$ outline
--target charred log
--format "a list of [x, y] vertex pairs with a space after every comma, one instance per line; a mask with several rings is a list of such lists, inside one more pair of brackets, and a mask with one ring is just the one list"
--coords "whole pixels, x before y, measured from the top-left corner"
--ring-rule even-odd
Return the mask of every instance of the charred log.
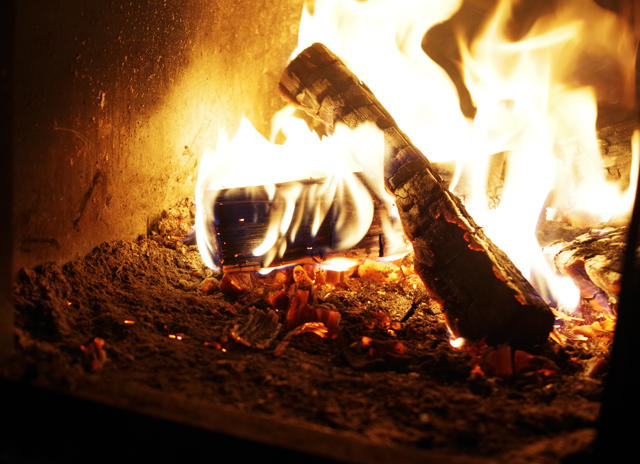
[[492, 344], [507, 342], [517, 346], [527, 346], [544, 342], [552, 328], [554, 317], [548, 306], [504, 253], [488, 239], [481, 228], [477, 226], [458, 198], [448, 190], [427, 159], [411, 142], [365, 84], [356, 77], [339, 58], [321, 44], [317, 43], [305, 50], [288, 65], [280, 80], [280, 90], [285, 97], [325, 124], [330, 133], [338, 122], [353, 128], [365, 122], [375, 123], [384, 133], [386, 146], [385, 181], [387, 189], [394, 194], [404, 229], [413, 246], [415, 267], [433, 299], [441, 304], [453, 333], [472, 340], [483, 339]]
[[623, 181], [621, 186], [627, 188], [626, 180], [630, 178], [631, 162], [631, 151], [632, 153], [631, 141], [633, 132], [638, 128], [638, 121], [634, 118], [622, 122], [618, 122], [598, 129], [598, 140], [605, 170], [606, 178], [611, 181], [618, 182]]
[[544, 249], [545, 254], [552, 256], [557, 272], [571, 277], [580, 290], [582, 299], [598, 301], [600, 307], [606, 309], [610, 308], [615, 312], [617, 305], [622, 273], [622, 259], [626, 242], [627, 232], [627, 227], [607, 227], [586, 232], [574, 238], [566, 240], [560, 240], [548, 245]]

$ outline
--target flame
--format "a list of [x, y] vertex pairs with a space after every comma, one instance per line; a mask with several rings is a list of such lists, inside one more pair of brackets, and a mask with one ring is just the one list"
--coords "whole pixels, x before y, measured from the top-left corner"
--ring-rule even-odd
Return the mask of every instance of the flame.
[[461, 349], [465, 344], [466, 343], [466, 339], [462, 337], [451, 337], [449, 342], [450, 342], [451, 347], [457, 350]]
[[[207, 266], [217, 270], [221, 266], [215, 215], [215, 203], [221, 191], [242, 188], [257, 198], [266, 198], [270, 202], [268, 227], [261, 242], [252, 251], [254, 256], [262, 257], [262, 268], [268, 268], [276, 257], [282, 257], [289, 243], [295, 241], [304, 218], [311, 218], [309, 235], [315, 237], [328, 214], [332, 214], [332, 225], [335, 236], [329, 252], [349, 249], [357, 244], [368, 231], [374, 215], [372, 193], [382, 200], [389, 213], [382, 226], [389, 234], [389, 244], [398, 236], [402, 236], [393, 199], [384, 191], [382, 175], [382, 161], [384, 153], [383, 135], [374, 124], [364, 124], [353, 130], [339, 124], [331, 137], [320, 138], [300, 119], [293, 116], [288, 106], [274, 117], [274, 138], [281, 135], [287, 139], [283, 145], [267, 141], [244, 117], [232, 139], [222, 132], [215, 149], [207, 149], [201, 158], [196, 189], [196, 234], [199, 250]], [[390, 245], [388, 249], [399, 251], [405, 247], [404, 242]], [[305, 183], [312, 180], [318, 181], [307, 188], [303, 188]], [[249, 222], [249, 218], [240, 218], [240, 222]]]
[[[557, 275], [543, 256], [535, 234], [540, 215], [581, 225], [627, 221], [635, 193], [633, 179], [625, 191], [617, 184], [607, 180], [596, 132], [598, 77], [586, 71], [577, 75], [586, 54], [592, 59], [616, 59], [623, 72], [622, 82], [627, 88], [633, 75], [633, 41], [628, 30], [619, 18], [593, 4], [581, 1], [565, 2], [550, 16], [545, 16], [536, 22], [522, 39], [512, 42], [507, 36], [507, 25], [512, 15], [512, 1], [502, 1], [481, 34], [469, 47], [460, 40], [465, 82], [477, 110], [472, 129], [472, 138], [477, 148], [474, 155], [458, 165], [458, 172], [472, 172], [467, 206], [474, 217], [485, 229], [488, 236], [501, 247], [546, 298], [561, 307], [570, 310], [579, 303], [579, 290], [569, 278]], [[507, 166], [499, 206], [490, 208], [486, 193], [491, 156], [506, 152]], [[637, 176], [637, 153], [632, 166], [632, 177]]]
[[320, 266], [321, 269], [339, 272], [345, 272], [355, 267], [360, 263], [357, 261], [349, 258], [343, 257], [335, 257], [321, 263]]
[[470, 123], [460, 112], [456, 88], [442, 68], [427, 57], [421, 47], [422, 39], [427, 30], [450, 17], [460, 7], [461, 0], [430, 2], [410, 0], [378, 0], [363, 2], [355, 0], [316, 0], [311, 14], [306, 8], [302, 13], [299, 32], [299, 44], [292, 57], [315, 42], [321, 42], [339, 56], [355, 74], [363, 80], [416, 146], [422, 149], [432, 162], [454, 160], [468, 148], [464, 135], [469, 132]]
[[[464, 81], [477, 111], [473, 119], [466, 118], [459, 109], [458, 95], [452, 81], [421, 49], [422, 37], [431, 27], [451, 17], [462, 4], [456, 0], [446, 2], [317, 0], [312, 12], [303, 12], [296, 55], [313, 42], [322, 42], [339, 55], [358, 76], [365, 81], [402, 128], [431, 161], [457, 161], [451, 189], [462, 195], [472, 216], [551, 303], [569, 310], [579, 303], [579, 290], [569, 277], [559, 276], [543, 255], [535, 234], [540, 216], [581, 225], [627, 221], [633, 203], [638, 167], [638, 149], [634, 148], [629, 185], [626, 189], [606, 178], [596, 132], [598, 94], [633, 102], [634, 62], [634, 38], [622, 19], [593, 3], [579, 0], [562, 2], [552, 14], [541, 15], [521, 38], [511, 39], [507, 30], [515, 8], [511, 0], [502, 1], [470, 45], [459, 35]], [[506, 156], [507, 165], [498, 206], [486, 196], [491, 163], [497, 153]], [[640, 136], [634, 135], [635, 148]]]
[[[527, 30], [516, 34], [510, 29], [515, 2], [502, 0], [476, 36], [469, 42], [462, 33], [457, 39], [461, 57], [460, 69], [477, 113], [470, 119], [460, 109], [459, 94], [450, 76], [422, 51], [424, 33], [451, 17], [461, 8], [462, 0], [423, 2], [411, 0], [316, 0], [312, 8], [304, 8], [300, 24], [298, 46], [292, 57], [314, 42], [323, 42], [361, 78], [393, 116], [399, 126], [433, 162], [456, 162], [450, 188], [461, 196], [472, 216], [550, 303], [567, 311], [579, 304], [579, 290], [570, 278], [559, 276], [541, 250], [535, 233], [541, 218], [581, 225], [627, 221], [634, 200], [638, 174], [640, 133], [634, 133], [630, 181], [611, 182], [606, 175], [596, 133], [598, 102], [604, 100], [623, 106], [633, 102], [635, 41], [625, 21], [588, 0], [559, 1], [555, 11], [540, 15]], [[399, 229], [393, 199], [383, 190], [383, 135], [369, 124], [351, 131], [339, 125], [331, 137], [318, 138], [289, 106], [274, 116], [269, 142], [244, 119], [231, 141], [222, 133], [214, 150], [207, 150], [201, 160], [196, 192], [198, 246], [207, 265], [215, 269], [221, 266], [213, 214], [216, 197], [222, 189], [249, 188], [273, 202], [267, 233], [253, 251], [267, 269], [299, 232], [302, 214], [313, 216], [310, 234], [316, 234], [333, 200], [358, 207], [341, 209], [335, 224], [340, 233], [337, 248], [344, 250], [356, 244], [367, 230], [373, 214], [371, 193], [382, 199], [389, 213], [382, 228], [391, 235]], [[487, 194], [490, 179], [501, 159], [504, 170], [497, 199]], [[311, 191], [303, 189], [299, 179], [324, 179]], [[398, 241], [393, 247], [399, 254], [406, 250]], [[355, 217], [346, 217], [346, 210], [355, 210]]]

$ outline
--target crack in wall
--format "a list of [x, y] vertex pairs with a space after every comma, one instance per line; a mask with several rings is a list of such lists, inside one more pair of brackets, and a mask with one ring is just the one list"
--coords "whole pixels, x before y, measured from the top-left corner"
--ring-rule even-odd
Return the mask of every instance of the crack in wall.
[[83, 217], [86, 210], [87, 205], [93, 194], [97, 185], [103, 180], [104, 176], [102, 170], [97, 170], [93, 177], [90, 185], [88, 189], [85, 193], [82, 199], [78, 213], [76, 217], [73, 222], [73, 226], [77, 231], [79, 222]]

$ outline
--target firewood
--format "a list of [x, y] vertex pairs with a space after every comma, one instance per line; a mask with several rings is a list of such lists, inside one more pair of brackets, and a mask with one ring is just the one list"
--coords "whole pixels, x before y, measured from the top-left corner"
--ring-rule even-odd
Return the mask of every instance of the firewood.
[[280, 89], [283, 96], [323, 123], [330, 134], [338, 122], [353, 128], [365, 122], [375, 123], [384, 133], [386, 147], [385, 186], [395, 197], [404, 231], [413, 245], [415, 267], [433, 299], [441, 305], [453, 334], [473, 340], [483, 339], [490, 344], [509, 343], [515, 346], [527, 346], [543, 343], [552, 329], [554, 317], [549, 307], [504, 253], [490, 241], [469, 215], [459, 199], [448, 190], [427, 159], [398, 127], [392, 117], [377, 100], [369, 88], [358, 79], [339, 58], [321, 44], [316, 43], [302, 52], [287, 66], [280, 80]]
[[[601, 127], [598, 131], [598, 140], [604, 166], [606, 170], [606, 178], [611, 181], [618, 181], [629, 179], [631, 167], [631, 140], [633, 131], [638, 128], [638, 122], [635, 118]], [[622, 182], [622, 187], [626, 187], [626, 182]]]
[[[391, 255], [408, 249], [408, 245], [403, 245], [404, 239], [399, 228], [397, 237], [392, 237], [389, 231], [383, 234], [382, 220], [389, 215], [382, 201], [369, 189], [374, 205], [373, 219], [365, 236], [352, 248], [344, 249], [337, 246], [338, 238], [336, 227], [336, 220], [339, 208], [347, 208], [347, 216], [357, 205], [331, 203], [324, 206], [329, 211], [316, 233], [311, 235], [313, 215], [304, 214], [305, 200], [314, 190], [327, 180], [325, 179], [307, 179], [276, 184], [276, 193], [272, 199], [259, 195], [254, 187], [226, 189], [219, 193], [214, 205], [215, 225], [219, 255], [214, 257], [224, 272], [257, 270], [262, 268], [304, 263], [316, 263], [334, 256], [347, 257], [357, 260], [371, 259]], [[278, 195], [277, 191], [285, 191], [295, 183], [300, 184], [301, 192], [296, 203], [291, 227], [279, 239], [287, 244], [282, 253], [255, 256], [253, 252], [263, 241], [267, 233], [271, 217], [274, 211], [284, 209], [284, 200]], [[366, 181], [360, 179], [366, 189]], [[299, 216], [300, 224], [295, 222]], [[296, 232], [292, 233], [294, 227]]]
[[594, 229], [567, 240], [559, 240], [545, 246], [544, 252], [552, 257], [557, 271], [561, 274], [571, 277], [580, 289], [582, 298], [589, 300], [601, 300], [601, 307], [615, 312], [617, 305], [622, 273], [622, 259], [626, 245], [627, 227], [606, 227], [604, 228]]

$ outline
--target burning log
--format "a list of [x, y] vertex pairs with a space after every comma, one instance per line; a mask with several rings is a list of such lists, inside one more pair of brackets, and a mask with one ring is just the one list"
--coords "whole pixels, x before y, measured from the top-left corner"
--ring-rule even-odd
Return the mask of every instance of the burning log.
[[449, 191], [424, 155], [415, 147], [372, 93], [347, 67], [343, 62], [323, 45], [316, 43], [302, 52], [287, 66], [280, 80], [280, 89], [284, 97], [300, 106], [309, 114], [324, 124], [330, 134], [338, 122], [354, 128], [365, 122], [373, 122], [384, 132], [386, 145], [385, 176], [386, 187], [395, 197], [404, 230], [413, 245], [415, 267], [433, 299], [443, 307], [449, 325], [455, 335], [474, 340], [485, 339], [489, 344], [509, 343], [515, 346], [528, 346], [544, 342], [553, 326], [554, 316], [547, 305], [504, 253], [486, 237], [482, 229], [476, 225], [458, 198]]
[[[398, 248], [398, 244], [406, 244], [399, 230], [397, 237], [392, 237], [389, 230], [383, 231], [383, 218], [388, 214], [382, 201], [369, 189], [374, 205], [373, 219], [365, 236], [351, 249], [342, 249], [336, 244], [339, 240], [336, 224], [340, 208], [348, 208], [345, 215], [351, 215], [357, 206], [353, 204], [338, 204], [334, 202], [324, 205], [328, 212], [317, 231], [312, 233], [313, 215], [304, 214], [306, 198], [326, 181], [325, 179], [309, 179], [276, 184], [276, 193], [272, 199], [258, 193], [254, 187], [237, 188], [222, 190], [215, 201], [216, 233], [220, 243], [218, 259], [224, 272], [258, 270], [262, 268], [281, 266], [294, 263], [317, 262], [335, 256], [346, 257], [356, 260], [372, 259], [391, 255], [407, 250]], [[264, 240], [270, 224], [270, 217], [274, 211], [285, 210], [284, 201], [278, 193], [291, 188], [293, 184], [299, 184], [301, 191], [294, 208], [293, 217], [297, 218], [289, 227], [289, 231], [284, 236], [287, 242], [283, 252], [273, 256], [268, 253], [255, 255], [254, 251]], [[361, 180], [364, 187], [367, 181]]]
[[622, 258], [626, 243], [627, 227], [608, 227], [589, 231], [569, 240], [560, 240], [545, 247], [544, 251], [552, 256], [557, 271], [564, 275], [570, 276], [579, 288], [583, 299], [595, 301], [602, 310], [615, 312], [617, 305], [622, 273]]

